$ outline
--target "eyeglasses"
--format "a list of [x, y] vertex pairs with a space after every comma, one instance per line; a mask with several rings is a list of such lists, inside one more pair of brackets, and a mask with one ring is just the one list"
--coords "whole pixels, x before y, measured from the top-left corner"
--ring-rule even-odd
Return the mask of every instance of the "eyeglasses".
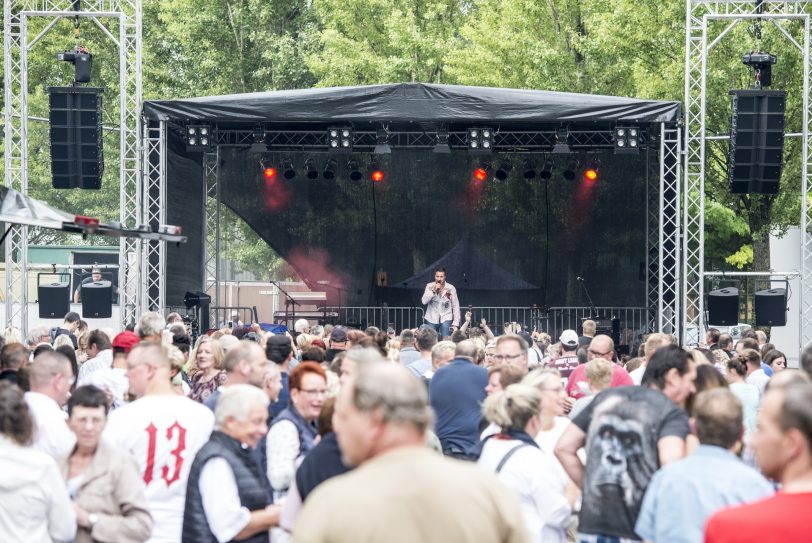
[[498, 361], [512, 361], [517, 359], [523, 356], [525, 356], [525, 353], [518, 353], [520, 354], [510, 355], [500, 355], [496, 354], [492, 355], [492, 358], [496, 359]]
[[301, 389], [300, 392], [306, 394], [306, 395], [311, 397], [326, 396], [328, 390], [324, 389]]
[[600, 353], [595, 351], [591, 349], [589, 349], [589, 353], [595, 356], [600, 357], [604, 357], [614, 352], [611, 350], [607, 352], [603, 353]]

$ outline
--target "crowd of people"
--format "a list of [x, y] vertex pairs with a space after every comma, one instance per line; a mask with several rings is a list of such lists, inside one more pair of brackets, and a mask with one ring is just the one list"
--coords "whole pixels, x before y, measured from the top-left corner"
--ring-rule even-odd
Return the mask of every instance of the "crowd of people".
[[812, 523], [803, 512], [812, 502], [812, 348], [802, 355], [800, 370], [787, 368], [787, 357], [762, 332], [748, 330], [737, 340], [712, 328], [699, 348], [685, 349], [669, 334], [650, 333], [632, 355], [619, 356], [611, 336], [596, 334], [594, 321], [585, 320], [580, 331], [564, 330], [555, 341], [543, 333], [509, 332], [496, 336], [485, 321], [459, 314], [458, 301], [443, 275], [426, 288], [426, 299], [438, 302], [433, 321], [413, 330], [355, 329], [297, 321], [293, 330], [275, 333], [236, 321], [193, 340], [179, 315], [147, 313], [125, 331], [90, 329], [75, 313], [68, 313], [60, 327], [35, 329], [25, 337], [11, 327], [5, 331], [0, 355], [0, 541], [155, 542], [548, 542], [619, 543], [628, 541], [685, 542], [807, 541]]

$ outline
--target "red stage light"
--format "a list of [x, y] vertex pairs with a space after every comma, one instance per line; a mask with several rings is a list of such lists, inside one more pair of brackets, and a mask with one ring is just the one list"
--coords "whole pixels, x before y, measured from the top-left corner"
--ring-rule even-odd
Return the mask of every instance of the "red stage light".
[[586, 181], [593, 182], [597, 180], [598, 180], [599, 175], [597, 170], [591, 168], [584, 170], [584, 178]]
[[277, 171], [276, 168], [272, 167], [266, 167], [263, 171], [263, 175], [266, 180], [271, 180], [276, 178]]
[[380, 170], [376, 170], [371, 173], [371, 177], [374, 182], [381, 182], [384, 180], [385, 176], [384, 172]]
[[480, 167], [476, 169], [475, 169], [473, 174], [475, 179], [479, 181], [483, 181], [483, 182], [487, 180], [488, 176], [486, 169]]

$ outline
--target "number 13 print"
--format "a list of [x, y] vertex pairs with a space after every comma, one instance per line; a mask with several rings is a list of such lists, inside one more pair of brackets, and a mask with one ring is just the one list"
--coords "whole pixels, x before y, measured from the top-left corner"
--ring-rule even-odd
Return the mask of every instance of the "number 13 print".
[[[161, 476], [168, 486], [179, 480], [182, 466], [184, 460], [183, 455], [185, 447], [186, 430], [177, 421], [166, 429], [166, 439], [172, 444], [172, 439], [177, 439], [176, 446], [170, 453], [175, 458], [174, 465], [174, 470], [170, 478], [170, 468], [168, 464], [161, 467]], [[155, 458], [158, 436], [158, 430], [154, 424], [150, 423], [146, 430], [149, 439], [147, 453], [147, 463], [145, 472], [143, 477], [145, 484], [149, 485], [153, 479], [153, 475], [155, 467]]]

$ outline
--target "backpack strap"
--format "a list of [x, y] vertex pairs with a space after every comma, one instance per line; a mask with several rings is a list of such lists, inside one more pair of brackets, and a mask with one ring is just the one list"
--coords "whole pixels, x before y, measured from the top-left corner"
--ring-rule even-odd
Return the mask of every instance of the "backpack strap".
[[520, 443], [509, 450], [501, 460], [497, 466], [495, 472], [498, 474], [502, 469], [508, 460], [520, 449], [524, 447], [531, 446], [526, 443]]

